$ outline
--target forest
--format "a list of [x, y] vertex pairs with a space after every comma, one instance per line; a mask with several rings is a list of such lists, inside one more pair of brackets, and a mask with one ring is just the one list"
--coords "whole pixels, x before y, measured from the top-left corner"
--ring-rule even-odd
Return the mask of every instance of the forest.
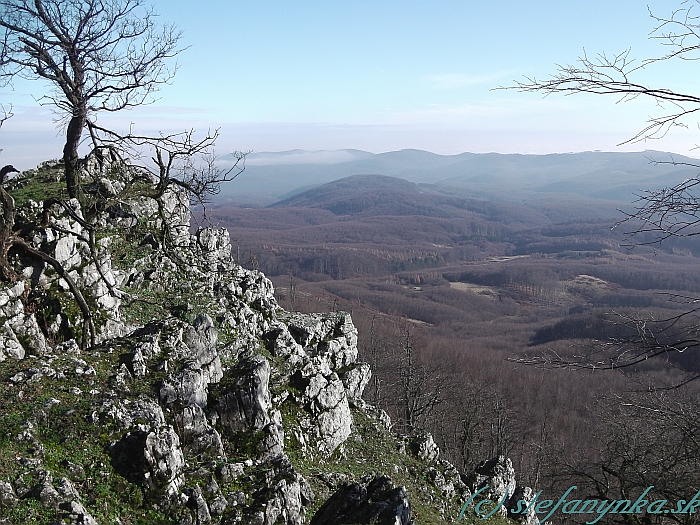
[[[234, 154], [215, 157], [219, 129], [196, 135], [194, 128], [179, 132], [134, 133], [112, 128], [106, 116], [155, 102], [154, 93], [171, 82], [178, 68], [174, 60], [188, 48], [175, 25], [159, 25], [156, 14], [139, 0], [0, 0], [0, 87], [19, 80], [41, 81], [49, 86], [38, 103], [52, 106], [64, 138], [62, 159], [28, 173], [32, 177], [4, 179], [18, 170], [12, 164], [1, 169], [0, 278], [7, 283], [31, 283], [12, 294], [21, 319], [3, 328], [19, 362], [33, 334], [46, 350], [45, 337], [80, 340], [71, 353], [94, 359], [100, 323], [119, 318], [119, 301], [138, 303], [143, 327], [154, 321], [148, 308], [167, 306], [169, 319], [187, 315], [197, 295], [162, 284], [157, 295], [123, 295], [105, 255], [112, 240], [101, 235], [109, 223], [161, 232], [137, 231], [143, 239], [135, 250], [169, 251], [161, 267], [140, 270], [133, 252], [124, 249], [117, 272], [135, 290], [168, 265], [194, 275], [202, 253], [179, 256], [202, 239], [187, 234], [202, 224], [226, 227], [231, 238], [233, 262], [228, 243], [211, 240], [228, 264], [209, 263], [217, 279], [239, 271], [269, 291], [259, 269], [274, 282], [277, 303], [291, 312], [350, 312], [359, 333], [359, 358], [370, 365], [372, 378], [364, 391], [364, 400], [389, 412], [395, 433], [431, 432], [445, 457], [465, 474], [497, 455], [511, 458], [520, 482], [548, 495], [562, 494], [573, 485], [582, 499], [626, 500], [648, 490], [650, 498], [684, 503], [700, 493], [700, 186], [698, 159], [661, 152], [522, 155], [460, 153], [446, 156], [413, 149], [376, 154], [355, 150]], [[652, 116], [629, 141], [664, 138], [671, 128], [688, 125], [682, 119], [698, 110], [700, 97], [630, 82], [628, 75], [669, 59], [697, 60], [698, 19], [688, 0], [665, 18], [649, 13], [657, 27], [649, 35], [665, 44], [669, 53], [633, 64], [628, 52], [583, 56], [545, 80], [526, 77], [508, 88], [547, 95], [584, 93], [653, 99], [664, 114]], [[207, 385], [225, 377], [218, 357], [203, 361], [218, 340], [213, 318], [181, 319], [200, 363], [162, 361], [147, 369], [141, 347], [118, 356], [104, 344], [107, 363], [120, 371], [108, 378], [118, 392], [131, 392], [126, 381], [152, 373], [153, 384], [134, 379], [135, 392], [174, 405], [164, 411], [153, 401], [155, 432], [168, 414], [184, 435], [199, 426], [198, 437], [216, 435], [202, 407], [189, 404], [196, 396], [206, 408]], [[141, 424], [116, 441], [84, 425], [100, 420], [87, 401], [73, 420], [82, 433], [51, 467], [66, 470], [80, 448], [87, 453], [84, 436], [93, 435], [91, 470], [109, 450], [115, 471], [147, 485], [156, 477], [144, 470], [148, 460], [165, 469], [164, 454], [146, 453], [149, 438]], [[31, 443], [31, 452], [43, 457], [22, 466], [41, 466], [45, 449], [30, 433], [41, 429], [54, 405], [62, 402], [42, 395], [23, 405], [43, 404], [34, 420], [11, 414], [9, 394], [4, 396], [15, 437], [4, 431], [1, 471], [16, 469], [22, 459], [14, 441]], [[24, 473], [1, 485], [0, 504], [57, 493], [47, 470], [24, 492]], [[212, 519], [199, 484], [178, 496], [184, 516], [179, 523], [194, 523], [185, 505], [197, 512], [197, 524]], [[269, 394], [257, 404], [266, 412], [255, 432], [267, 429], [281, 454], [285, 444], [282, 411], [272, 420]], [[164, 479], [179, 493], [178, 472], [187, 466], [172, 424], [166, 438], [173, 467]], [[93, 476], [78, 475], [89, 487], [93, 503], [122, 502], [126, 485], [97, 490]], [[622, 519], [636, 525], [671, 522], [699, 523], [696, 515], [627, 515]], [[266, 324], [277, 314], [264, 294], [240, 309]], [[264, 438], [246, 441], [232, 425], [230, 446], [233, 454], [260, 452]], [[186, 392], [187, 399], [168, 383], [181, 385], [211, 364], [202, 392]], [[248, 294], [248, 284], [217, 284], [205, 274], [202, 296], [214, 301], [216, 287]], [[297, 380], [280, 388], [279, 406], [309, 386]], [[138, 490], [127, 496], [128, 507], [158, 511]], [[48, 366], [27, 370], [27, 383], [59, 374]], [[153, 215], [139, 215], [123, 208], [140, 205], [134, 199], [152, 199]], [[75, 280], [97, 285], [103, 302], [84, 296]], [[53, 283], [71, 294], [70, 308], [49, 293]], [[47, 433], [49, 455], [70, 439]], [[0, 104], [0, 126], [14, 117], [12, 104]], [[266, 357], [257, 357], [267, 392], [270, 367]], [[143, 342], [146, 354], [161, 352], [157, 337]], [[19, 369], [4, 373], [10, 383], [26, 381]], [[73, 361], [76, 377], [86, 375], [87, 361]], [[230, 309], [213, 317], [233, 328]], [[210, 392], [222, 394], [237, 381], [224, 381]], [[200, 476], [214, 481], [214, 459]], [[267, 513], [276, 499], [253, 502]], [[90, 395], [99, 395], [92, 382], [79, 383]], [[189, 203], [198, 207], [194, 223], [189, 225]], [[224, 458], [220, 437], [217, 450], [205, 457]], [[211, 504], [219, 486], [207, 481]], [[291, 157], [326, 159], [309, 165]], [[301, 509], [302, 491], [296, 476], [295, 492]], [[79, 503], [72, 489], [63, 503]], [[115, 342], [127, 324], [109, 334]], [[182, 290], [198, 283], [182, 278]], [[68, 234], [72, 249], [57, 239]], [[242, 504], [251, 485], [241, 486]]]
[[690, 443], [698, 431], [694, 407], [700, 392], [691, 379], [700, 372], [695, 348], [629, 364], [616, 361], [620, 349], [654, 333], [658, 341], [697, 331], [697, 318], [691, 311], [700, 288], [697, 268], [700, 245], [693, 237], [648, 244], [649, 235], [629, 236], [638, 226], [625, 218], [634, 205], [568, 192], [551, 192], [534, 199], [504, 194], [500, 200], [478, 198], [448, 184], [418, 184], [390, 176], [357, 175], [320, 185], [264, 207], [239, 206], [223, 198], [208, 209], [209, 219], [229, 229], [239, 263], [260, 270], [273, 279], [278, 299], [286, 309], [304, 312], [346, 310], [359, 328], [361, 357], [372, 365], [374, 374], [364, 398], [389, 411], [396, 430], [405, 433], [428, 429], [434, 435], [446, 457], [467, 472], [483, 460], [503, 453], [512, 458], [517, 472], [530, 486], [553, 493], [575, 484], [592, 497], [618, 498], [655, 484], [662, 495], [681, 495], [697, 484], [697, 470], [688, 468], [700, 461]]

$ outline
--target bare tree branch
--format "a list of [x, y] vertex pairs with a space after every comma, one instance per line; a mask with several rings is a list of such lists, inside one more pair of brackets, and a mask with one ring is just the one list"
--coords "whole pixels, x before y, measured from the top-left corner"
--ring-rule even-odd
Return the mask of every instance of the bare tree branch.
[[66, 125], [66, 139], [63, 155], [67, 188], [70, 196], [86, 204], [80, 178], [78, 149], [83, 131], [100, 111], [114, 112], [152, 102], [154, 93], [173, 78], [177, 68], [167, 68], [165, 62], [183, 51], [177, 46], [182, 34], [172, 26], [157, 27], [155, 12], [144, 7], [143, 0], [0, 0], [0, 76], [7, 80], [16, 75], [33, 80], [38, 79], [48, 80], [54, 88], [40, 100], [55, 107]]
[[676, 91], [667, 88], [648, 86], [632, 80], [635, 74], [659, 62], [675, 59], [688, 60], [700, 60], [700, 21], [696, 13], [700, 7], [700, 0], [685, 2], [667, 18], [656, 16], [650, 10], [650, 16], [657, 24], [650, 34], [651, 39], [657, 40], [670, 50], [661, 56], [637, 61], [630, 56], [630, 49], [612, 55], [602, 52], [591, 59], [586, 52], [573, 64], [557, 65], [557, 72], [544, 80], [539, 80], [535, 77], [527, 77], [522, 81], [516, 81], [514, 86], [500, 87], [496, 89], [516, 89], [522, 92], [538, 92], [547, 96], [557, 93], [568, 95], [582, 93], [618, 96], [618, 102], [629, 101], [641, 96], [653, 98], [665, 114], [648, 119], [646, 126], [622, 144], [664, 138], [672, 127], [688, 127], [685, 119], [700, 112], [700, 96]]

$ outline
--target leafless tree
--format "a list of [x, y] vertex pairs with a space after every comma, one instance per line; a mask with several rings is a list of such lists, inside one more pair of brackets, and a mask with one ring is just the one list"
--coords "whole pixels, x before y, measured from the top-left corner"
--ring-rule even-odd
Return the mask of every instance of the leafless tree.
[[[661, 523], [698, 524], [697, 511], [680, 512], [700, 489], [698, 471], [700, 464], [700, 448], [697, 412], [697, 393], [691, 396], [674, 391], [645, 393], [601, 399], [593, 411], [598, 423], [591, 430], [589, 438], [598, 451], [594, 457], [576, 452], [555, 455], [550, 481], [552, 490], [556, 493], [573, 484], [577, 486], [576, 498], [582, 500], [634, 501], [646, 491], [646, 502], [666, 500], [665, 509], [673, 508], [675, 512], [649, 511], [650, 505], [644, 511], [617, 516], [619, 523], [646, 525]], [[580, 521], [573, 515], [573, 523], [591, 521], [584, 513]]]
[[180, 32], [170, 25], [158, 27], [155, 12], [145, 7], [142, 0], [0, 0], [0, 53], [3, 77], [10, 80], [15, 74], [27, 79], [48, 81], [53, 89], [39, 100], [54, 107], [65, 127], [65, 145], [63, 151], [66, 183], [69, 196], [85, 203], [81, 181], [78, 149], [85, 129], [93, 127], [100, 112], [114, 112], [149, 103], [160, 86], [172, 80], [176, 68], [166, 67], [166, 61], [179, 53]]
[[649, 118], [647, 125], [624, 143], [663, 138], [671, 128], [678, 126], [687, 127], [686, 119], [700, 112], [700, 96], [675, 91], [664, 87], [650, 86], [635, 81], [636, 75], [660, 62], [675, 60], [693, 61], [700, 59], [700, 0], [686, 0], [668, 17], [660, 17], [649, 11], [655, 25], [650, 34], [651, 39], [659, 41], [667, 50], [661, 56], [639, 60], [632, 58], [630, 49], [611, 55], [603, 52], [593, 57], [584, 52], [576, 63], [559, 66], [557, 72], [543, 81], [533, 77], [526, 77], [524, 81], [516, 81], [516, 89], [525, 92], [539, 92], [546, 96], [557, 93], [568, 94], [587, 93], [617, 96], [621, 102], [641, 97], [651, 97], [664, 112], [661, 116]]
[[[612, 55], [602, 53], [593, 58], [585, 54], [573, 65], [559, 66], [555, 74], [544, 80], [529, 77], [509, 88], [527, 92], [539, 92], [547, 96], [560, 93], [566, 95], [585, 93], [617, 96], [621, 102], [641, 97], [651, 97], [663, 113], [659, 116], [651, 117], [640, 131], [625, 142], [629, 143], [663, 138], [673, 126], [688, 127], [688, 120], [700, 113], [700, 96], [643, 84], [634, 80], [642, 71], [665, 61], [694, 61], [700, 59], [700, 0], [684, 0], [667, 18], [648, 12], [655, 23], [649, 37], [666, 47], [661, 56], [635, 61], [628, 50]], [[606, 341], [584, 349], [576, 355], [565, 358], [553, 352], [516, 359], [522, 362], [551, 366], [598, 368], [626, 370], [635, 368], [650, 358], [665, 356], [685, 374], [673, 387], [700, 377], [697, 367], [688, 368], [678, 356], [696, 355], [700, 342], [697, 314], [700, 297], [671, 295], [670, 300], [687, 302], [689, 308], [680, 315], [664, 318], [647, 318], [624, 314], [611, 317], [611, 321], [628, 327], [631, 337]], [[674, 186], [640, 193], [634, 209], [614, 226], [626, 229], [627, 246], [657, 245], [668, 238], [700, 236], [700, 176], [695, 176]], [[650, 163], [664, 163], [700, 168], [700, 164], [677, 160], [672, 157], [668, 160], [650, 159]]]
[[427, 365], [421, 361], [419, 353], [415, 346], [415, 335], [411, 327], [407, 323], [399, 326], [397, 331], [398, 339], [397, 351], [398, 355], [398, 374], [401, 410], [403, 418], [403, 424], [408, 432], [413, 432], [419, 429], [424, 428], [435, 407], [443, 402], [444, 378], [441, 373], [439, 363]]
[[292, 271], [290, 270], [288, 275], [289, 281], [289, 291], [290, 311], [295, 312], [297, 305], [297, 297], [298, 289], [297, 291], [298, 284], [297, 280]]
[[[96, 244], [95, 216], [107, 208], [135, 197], [148, 197], [156, 199], [164, 216], [164, 194], [175, 187], [177, 197], [202, 205], [220, 190], [220, 183], [234, 179], [243, 169], [245, 153], [235, 153], [233, 164], [221, 170], [213, 153], [218, 130], [199, 136], [193, 130], [155, 136], [142, 136], [108, 129], [98, 122], [99, 113], [120, 111], [153, 102], [155, 91], [172, 80], [176, 68], [166, 64], [179, 54], [180, 32], [172, 25], [158, 26], [156, 14], [140, 0], [0, 0], [0, 82], [11, 82], [14, 77], [48, 81], [51, 88], [39, 101], [54, 107], [65, 130], [63, 157], [67, 194], [80, 202], [83, 214], [78, 214], [57, 196], [49, 196], [44, 202], [42, 226], [61, 231], [50, 216], [55, 205], [80, 223], [86, 234], [79, 239], [87, 244], [100, 274]], [[67, 282], [83, 314], [85, 323], [83, 346], [87, 344], [87, 333], [94, 344], [95, 331], [88, 303], [57, 261], [28, 242], [31, 232], [38, 224], [19, 226], [14, 224], [15, 211], [13, 198], [2, 188], [0, 195], [3, 204], [0, 259], [1, 277], [6, 280], [17, 278], [8, 262], [9, 249], [15, 248], [52, 266]], [[103, 191], [98, 183], [105, 163], [120, 181], [118, 194]], [[79, 159], [78, 148], [87, 141], [92, 152], [84, 159]], [[87, 169], [88, 159], [99, 164], [96, 170]], [[111, 293], [118, 294], [112, 285], [102, 276]], [[6, 110], [0, 117], [0, 126], [9, 116]], [[82, 185], [92, 175], [94, 184]], [[187, 232], [190, 220], [181, 227]], [[9, 165], [7, 173], [16, 170]]]
[[[616, 96], [622, 102], [642, 97], [650, 97], [664, 113], [648, 120], [646, 126], [624, 143], [664, 138], [672, 127], [688, 127], [687, 120], [700, 113], [700, 96], [676, 91], [662, 87], [645, 85], [634, 80], [640, 72], [664, 61], [679, 60], [692, 62], [700, 59], [700, 0], [685, 0], [666, 18], [648, 11], [655, 25], [649, 37], [666, 47], [666, 52], [659, 56], [638, 61], [631, 57], [630, 49], [611, 55], [603, 52], [592, 58], [585, 53], [576, 63], [557, 67], [557, 72], [543, 81], [531, 76], [511, 87], [524, 92], [539, 92], [547, 96], [560, 93], [566, 95], [585, 93]], [[655, 244], [671, 237], [688, 237], [700, 234], [700, 178], [692, 177], [672, 187], [645, 191], [640, 195], [635, 208], [619, 225], [628, 225], [630, 245]], [[672, 156], [669, 160], [650, 159], [650, 163], [697, 167], [699, 164], [677, 161]], [[643, 240], [640, 234], [651, 234]]]

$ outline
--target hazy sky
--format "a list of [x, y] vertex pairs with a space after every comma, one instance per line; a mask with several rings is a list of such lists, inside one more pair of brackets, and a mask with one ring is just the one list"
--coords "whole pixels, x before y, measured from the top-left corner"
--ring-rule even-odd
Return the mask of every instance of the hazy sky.
[[[276, 151], [300, 148], [309, 150], [355, 148], [376, 152], [415, 147], [439, 153], [494, 152], [542, 153], [591, 150], [632, 150], [657, 149], [686, 154], [700, 139], [696, 122], [690, 121], [691, 130], [674, 130], [665, 140], [616, 147], [642, 127], [649, 116], [660, 114], [650, 101], [638, 100], [618, 105], [613, 97], [579, 96], [550, 96], [491, 90], [526, 75], [544, 77], [555, 71], [555, 65], [574, 61], [585, 48], [589, 55], [604, 51], [612, 53], [631, 47], [633, 55], [641, 58], [661, 55], [663, 47], [647, 38], [654, 25], [643, 2], [636, 0], [579, 0], [401, 1], [259, 1], [254, 2], [170, 0], [154, 3], [162, 21], [175, 23], [183, 32], [182, 45], [190, 47], [178, 57], [179, 69], [172, 85], [163, 88], [155, 105], [100, 120], [105, 124], [145, 132], [221, 128], [220, 154], [235, 150]], [[0, 131], [1, 160], [26, 168], [43, 159], [61, 156], [61, 140], [49, 107], [40, 107], [35, 100], [46, 90], [41, 82], [16, 82], [13, 90], [0, 90], [0, 101], [13, 104], [15, 115]], [[639, 80], [653, 85], [697, 94], [700, 89], [696, 62], [667, 63], [640, 76]], [[651, 0], [649, 7], [659, 15], [668, 15], [681, 1]]]

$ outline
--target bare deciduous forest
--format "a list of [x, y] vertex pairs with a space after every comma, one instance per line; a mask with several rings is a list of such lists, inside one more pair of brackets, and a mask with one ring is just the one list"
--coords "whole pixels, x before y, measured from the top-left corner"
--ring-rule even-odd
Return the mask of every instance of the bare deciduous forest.
[[[662, 388], [699, 371], [696, 353], [675, 353], [618, 371], [529, 366], [518, 362], [530, 356], [555, 355], [562, 359], [595, 354], [614, 341], [631, 340], [638, 334], [634, 319], [671, 319], [688, 309], [686, 298], [700, 292], [697, 257], [700, 245], [692, 239], [669, 240], [661, 245], [627, 247], [630, 224], [614, 225], [623, 218], [620, 203], [553, 193], [531, 205], [467, 198], [387, 177], [360, 176], [337, 181], [265, 208], [244, 208], [221, 203], [209, 212], [213, 220], [228, 228], [240, 263], [263, 271], [274, 280], [279, 300], [286, 309], [308, 312], [341, 309], [351, 312], [359, 331], [362, 356], [376, 371], [364, 399], [389, 411], [396, 430], [408, 433], [424, 429], [433, 433], [445, 456], [468, 472], [482, 460], [501, 454], [509, 455], [524, 483], [553, 492], [576, 483], [597, 497], [610, 497], [655, 484], [678, 485], [681, 478], [694, 487], [694, 474], [676, 472], [671, 483], [663, 460], [671, 446], [682, 449], [689, 434], [678, 431], [678, 425], [698, 425], [691, 417], [680, 421], [699, 394], [692, 384], [682, 390]], [[650, 384], [661, 402], [672, 408], [664, 417], [652, 416], [647, 427], [668, 440], [652, 450], [657, 456], [625, 466], [625, 457], [653, 435], [633, 431], [647, 407]], [[678, 325], [693, 322], [685, 315]]]

